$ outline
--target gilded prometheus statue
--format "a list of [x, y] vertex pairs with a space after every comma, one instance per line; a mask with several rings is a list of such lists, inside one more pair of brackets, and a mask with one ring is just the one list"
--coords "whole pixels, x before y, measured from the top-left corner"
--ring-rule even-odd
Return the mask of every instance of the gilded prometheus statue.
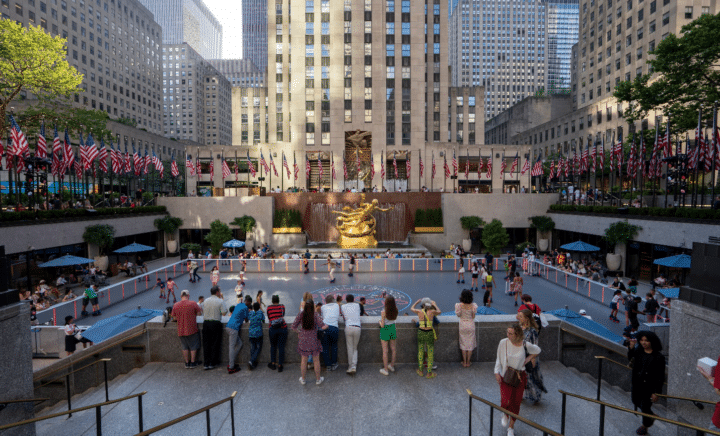
[[375, 210], [385, 212], [394, 208], [392, 207], [385, 209], [380, 208], [377, 198], [368, 203], [365, 202], [365, 194], [361, 196], [361, 202], [358, 208], [354, 209], [348, 206], [344, 207], [342, 211], [333, 211], [333, 213], [338, 214], [336, 227], [340, 234], [338, 241], [338, 245], [342, 248], [370, 248], [377, 247], [377, 241], [375, 237], [376, 231], [376, 221], [372, 214]]

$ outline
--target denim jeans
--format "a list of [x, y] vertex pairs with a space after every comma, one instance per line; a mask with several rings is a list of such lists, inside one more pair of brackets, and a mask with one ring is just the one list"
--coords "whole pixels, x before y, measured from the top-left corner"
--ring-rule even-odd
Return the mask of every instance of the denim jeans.
[[[288, 334], [287, 328], [272, 328], [272, 327], [268, 329], [269, 333], [270, 347], [270, 361], [279, 365], [283, 365], [285, 356], [285, 345]], [[279, 354], [277, 361], [276, 359], [276, 354]]]
[[239, 331], [231, 328], [226, 328], [228, 335], [228, 348], [229, 354], [228, 367], [232, 368], [235, 366], [238, 355], [243, 345], [243, 342], [240, 336]]
[[263, 340], [263, 336], [259, 337], [253, 337], [249, 339], [251, 346], [251, 352], [250, 361], [253, 367], [257, 366], [257, 360], [262, 348]]
[[192, 281], [200, 280], [200, 276], [197, 273], [198, 268], [195, 268], [191, 270], [190, 279]]
[[323, 359], [326, 366], [337, 364], [338, 341], [339, 335], [339, 327], [329, 326], [325, 331], [322, 343], [323, 347]]

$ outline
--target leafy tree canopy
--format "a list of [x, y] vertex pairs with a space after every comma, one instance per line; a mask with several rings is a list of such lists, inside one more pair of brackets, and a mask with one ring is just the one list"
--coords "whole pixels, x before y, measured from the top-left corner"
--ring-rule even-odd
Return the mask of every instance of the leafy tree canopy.
[[483, 244], [491, 254], [496, 255], [500, 254], [503, 249], [509, 244], [509, 236], [501, 221], [494, 218], [491, 223], [484, 226], [482, 237], [482, 242]]
[[38, 26], [24, 27], [14, 21], [7, 19], [0, 19], [0, 115], [0, 132], [6, 132], [6, 115], [9, 104], [23, 91], [31, 93], [41, 100], [54, 100], [60, 97], [67, 97], [80, 91], [79, 87], [84, 77], [67, 62], [66, 39], [59, 36], [53, 37]]
[[670, 33], [651, 53], [655, 58], [648, 61], [655, 73], [637, 77], [632, 81], [621, 82], [615, 89], [614, 95], [618, 100], [630, 104], [624, 115], [630, 122], [645, 119], [652, 110], [660, 110], [670, 119], [672, 131], [676, 133], [693, 129], [697, 124], [698, 110], [704, 106], [704, 119], [710, 119], [712, 112], [711, 108], [720, 98], [720, 46], [717, 39], [720, 34], [720, 14], [716, 15], [705, 14], [682, 28], [680, 37]]
[[228, 225], [219, 220], [215, 220], [210, 225], [210, 232], [205, 236], [205, 240], [210, 244], [212, 253], [213, 255], [217, 255], [223, 249], [222, 244], [232, 239], [232, 232]]

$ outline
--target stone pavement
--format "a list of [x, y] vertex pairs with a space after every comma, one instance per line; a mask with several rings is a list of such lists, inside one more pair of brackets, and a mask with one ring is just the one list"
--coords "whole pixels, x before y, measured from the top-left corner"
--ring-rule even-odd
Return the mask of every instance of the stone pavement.
[[[230, 375], [224, 370], [203, 371], [199, 368], [189, 370], [179, 363], [152, 363], [111, 381], [109, 390], [111, 400], [147, 390], [143, 400], [144, 425], [145, 430], [225, 398], [237, 389], [234, 405], [237, 435], [276, 434], [311, 435], [402, 435], [415, 434], [459, 435], [468, 433], [468, 396], [465, 389], [499, 405], [499, 390], [492, 373], [494, 365], [490, 363], [474, 363], [468, 370], [457, 363], [440, 362], [436, 379], [429, 380], [416, 376], [414, 364], [399, 364], [396, 373], [386, 377], [379, 374], [377, 365], [360, 365], [356, 376], [347, 376], [343, 367], [334, 372], [323, 372], [326, 381], [318, 387], [310, 371], [304, 387], [299, 382], [298, 364], [287, 365], [283, 373], [269, 370], [264, 363], [251, 373], [244, 367], [238, 374]], [[548, 393], [537, 406], [523, 402], [520, 414], [556, 431], [560, 431], [561, 401], [560, 389], [594, 398], [596, 390], [595, 380], [557, 362], [541, 362]], [[130, 435], [138, 432], [137, 400], [133, 399], [102, 409], [103, 434]], [[40, 422], [36, 425], [38, 435], [95, 435], [95, 410], [88, 410], [67, 419], [63, 417]], [[598, 435], [599, 406], [568, 398], [566, 435]], [[641, 418], [608, 409], [606, 413], [605, 435], [634, 435]], [[202, 414], [155, 434], [177, 436], [205, 434], [205, 416]], [[210, 412], [212, 435], [230, 435], [229, 403], [224, 403]], [[487, 435], [489, 431], [489, 407], [475, 400], [473, 407], [473, 434]], [[101, 385], [73, 398], [73, 408], [104, 402], [104, 389]], [[603, 400], [630, 408], [629, 394], [603, 383]], [[649, 433], [654, 436], [675, 435], [675, 429], [663, 423], [656, 423]], [[542, 434], [519, 422], [516, 426], [516, 435], [521, 436]], [[494, 435], [505, 435], [499, 413], [494, 413]], [[66, 410], [66, 403], [60, 403], [40, 412], [38, 416]], [[672, 418], [664, 408], [656, 406], [655, 413]]]

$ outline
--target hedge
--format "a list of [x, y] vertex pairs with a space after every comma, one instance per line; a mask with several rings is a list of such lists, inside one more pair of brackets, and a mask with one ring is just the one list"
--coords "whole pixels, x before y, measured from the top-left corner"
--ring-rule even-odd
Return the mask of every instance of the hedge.
[[443, 227], [443, 223], [442, 208], [431, 208], [429, 209], [417, 209], [415, 216], [415, 227]]
[[[665, 217], [672, 218], [695, 219], [720, 220], [720, 210], [692, 208], [665, 208], [655, 207], [635, 208], [631, 207], [627, 209], [627, 215], [644, 216]], [[550, 205], [550, 210], [558, 212], [576, 212], [606, 214], [619, 214], [617, 207], [609, 206], [558, 205], [557, 205]]]
[[281, 228], [302, 227], [302, 217], [300, 211], [292, 209], [279, 209], [275, 211], [273, 223], [273, 228]]
[[45, 210], [33, 211], [7, 212], [0, 213], [0, 222], [34, 221], [36, 220], [55, 220], [70, 219], [80, 217], [96, 217], [118, 215], [127, 215], [151, 213], [154, 214], [165, 214], [167, 211], [165, 206], [143, 206], [145, 207], [127, 208], [99, 208], [92, 211], [84, 209]]

